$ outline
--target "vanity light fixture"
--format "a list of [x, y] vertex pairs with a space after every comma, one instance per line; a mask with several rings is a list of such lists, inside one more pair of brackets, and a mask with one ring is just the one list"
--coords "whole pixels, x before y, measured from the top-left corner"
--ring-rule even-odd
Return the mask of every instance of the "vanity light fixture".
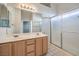
[[26, 4], [22, 3], [23, 4], [19, 4], [19, 8], [22, 9], [34, 12], [36, 12], [36, 8], [30, 4]]

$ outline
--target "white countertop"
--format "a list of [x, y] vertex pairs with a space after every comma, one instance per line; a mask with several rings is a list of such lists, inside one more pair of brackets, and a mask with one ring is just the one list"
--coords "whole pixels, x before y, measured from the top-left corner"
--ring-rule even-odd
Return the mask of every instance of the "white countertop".
[[[48, 35], [46, 35], [40, 32], [35, 32], [37, 33], [26, 33], [20, 34], [8, 35], [1, 39], [0, 40], [0, 44], [3, 43], [12, 42], [16, 41], [29, 39], [34, 38], [43, 37]], [[14, 35], [18, 35], [18, 37], [14, 37]], [[39, 35], [36, 34], [39, 33]]]

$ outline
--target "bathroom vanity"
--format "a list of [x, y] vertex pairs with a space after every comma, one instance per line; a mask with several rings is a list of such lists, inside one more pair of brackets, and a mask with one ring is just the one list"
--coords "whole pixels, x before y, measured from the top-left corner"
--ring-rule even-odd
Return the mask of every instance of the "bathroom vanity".
[[48, 36], [44, 34], [40, 33], [28, 33], [26, 34], [17, 34], [16, 36], [16, 34], [12, 36], [7, 36], [6, 39], [0, 40], [0, 56], [38, 56], [45, 55], [48, 51]]

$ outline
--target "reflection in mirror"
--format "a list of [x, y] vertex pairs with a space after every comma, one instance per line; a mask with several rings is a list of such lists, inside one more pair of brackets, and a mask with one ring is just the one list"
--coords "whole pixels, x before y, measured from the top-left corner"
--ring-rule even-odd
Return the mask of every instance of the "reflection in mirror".
[[0, 27], [9, 27], [9, 12], [6, 7], [2, 4], [0, 4]]
[[10, 28], [9, 23], [9, 12], [4, 4], [0, 4], [0, 39], [6, 38], [4, 37], [8, 34], [9, 30], [8, 29]]

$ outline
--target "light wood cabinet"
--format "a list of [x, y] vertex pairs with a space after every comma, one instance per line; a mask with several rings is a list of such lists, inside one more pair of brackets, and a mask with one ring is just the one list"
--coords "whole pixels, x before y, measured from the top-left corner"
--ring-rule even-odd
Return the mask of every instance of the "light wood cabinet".
[[13, 55], [18, 56], [24, 56], [26, 52], [25, 51], [25, 41], [20, 41], [16, 42], [13, 42], [12, 50], [13, 54]]
[[42, 55], [42, 46], [43, 48], [42, 43], [42, 38], [36, 38], [36, 55], [38, 56]]
[[30, 56], [34, 56], [35, 54], [35, 39], [29, 39], [26, 41], [27, 47], [26, 45], [26, 50], [27, 54], [25, 55]]
[[34, 55], [38, 56], [45, 55], [47, 53], [48, 49], [48, 38], [46, 37], [38, 37], [40, 38], [35, 38], [31, 39], [23, 40], [13, 42], [0, 44], [0, 56], [36, 56]]
[[48, 51], [48, 37], [43, 37], [43, 55], [45, 55]]
[[0, 56], [11, 56], [12, 54], [12, 47], [11, 49], [12, 45], [11, 43], [6, 43], [4, 44], [0, 44]]

